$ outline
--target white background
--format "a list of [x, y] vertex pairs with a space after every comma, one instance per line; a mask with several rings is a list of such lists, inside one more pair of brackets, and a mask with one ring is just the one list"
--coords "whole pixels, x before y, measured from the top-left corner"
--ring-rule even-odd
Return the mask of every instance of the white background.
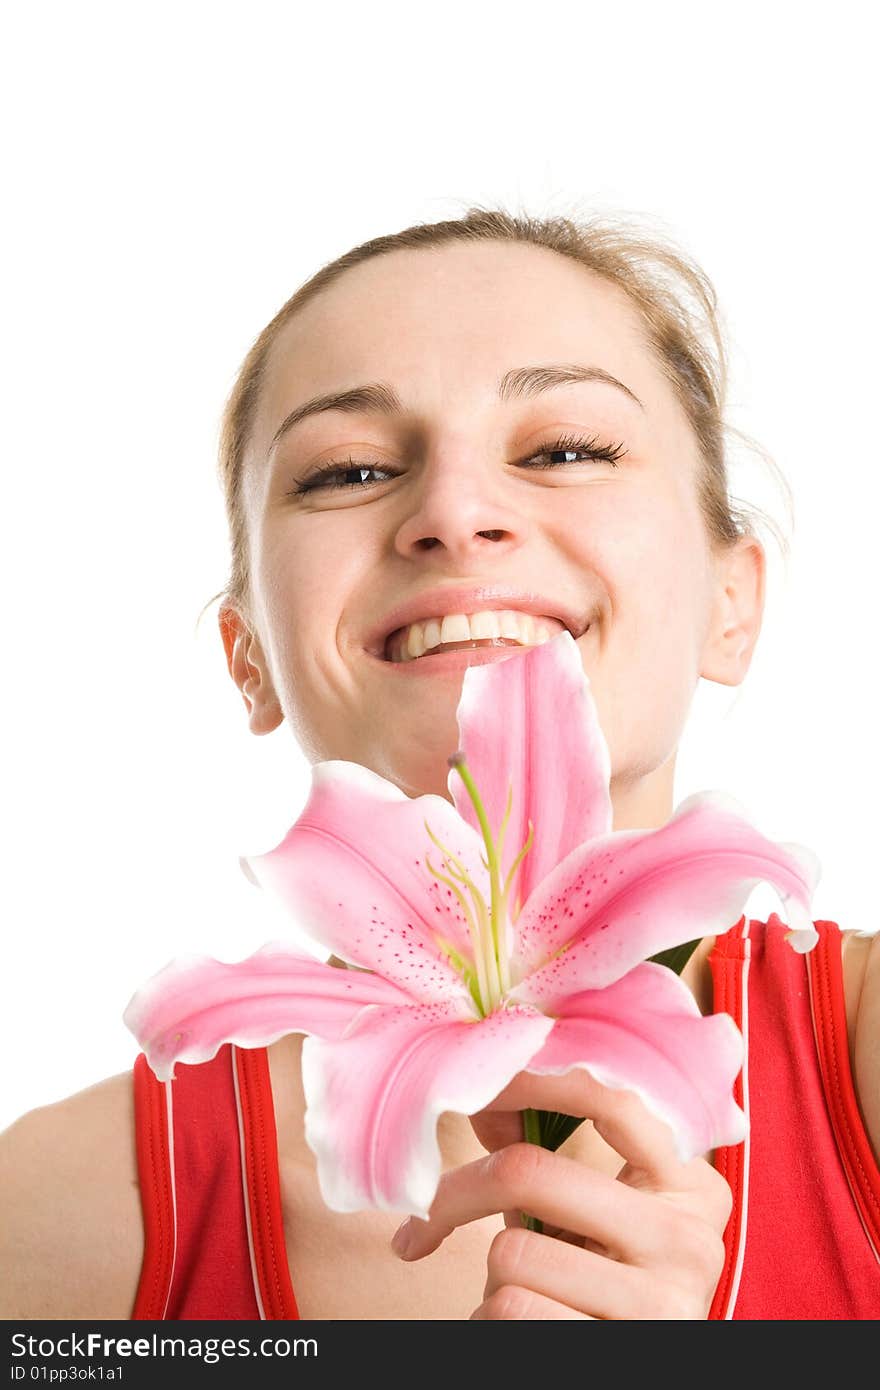
[[[875, 670], [878, 553], [876, 79], [864, 5], [738, 5], [441, 4], [396, 11], [389, 6], [198, 5], [181, 1], [147, 6], [31, 3], [6, 22], [2, 77], [3, 181], [3, 617], [2, 1122], [128, 1067], [137, 1051], [120, 1018], [132, 990], [175, 955], [196, 950], [235, 960], [287, 927], [239, 872], [238, 855], [272, 847], [302, 808], [308, 772], [286, 725], [264, 740], [250, 736], [210, 609], [196, 629], [200, 607], [225, 583], [226, 525], [214, 470], [219, 413], [240, 361], [262, 325], [316, 268], [366, 238], [491, 202], [534, 213], [620, 211], [644, 215], [699, 259], [716, 283], [733, 350], [732, 418], [774, 455], [791, 485], [796, 509], [788, 569], [771, 553], [771, 597], [761, 647], [743, 690], [701, 687], [679, 765], [678, 795], [717, 786], [738, 797], [768, 835], [811, 845], [824, 865], [813, 913], [865, 931], [877, 930]], [[737, 490], [787, 524], [784, 499], [755, 461], [736, 479]], [[755, 916], [778, 906], [759, 892], [749, 903]]]

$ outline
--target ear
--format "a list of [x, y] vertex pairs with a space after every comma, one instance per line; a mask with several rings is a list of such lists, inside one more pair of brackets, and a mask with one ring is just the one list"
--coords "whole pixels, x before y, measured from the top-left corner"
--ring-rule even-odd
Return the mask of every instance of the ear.
[[224, 603], [219, 610], [218, 621], [230, 674], [241, 692], [248, 712], [250, 729], [257, 735], [272, 732], [282, 721], [284, 716], [274, 686], [268, 662], [259, 639], [241, 613], [233, 606]]
[[719, 550], [715, 559], [717, 582], [709, 629], [703, 650], [699, 675], [720, 684], [735, 686], [740, 684], [748, 671], [760, 631], [764, 608], [766, 577], [766, 557], [763, 545], [756, 537], [747, 533], [731, 546]]

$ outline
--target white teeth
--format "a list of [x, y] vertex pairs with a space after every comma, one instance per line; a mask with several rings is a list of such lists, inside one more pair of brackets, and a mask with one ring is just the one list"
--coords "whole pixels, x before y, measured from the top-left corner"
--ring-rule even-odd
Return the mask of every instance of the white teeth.
[[412, 623], [396, 636], [390, 646], [389, 657], [394, 662], [404, 662], [416, 659], [445, 644], [480, 640], [505, 639], [526, 646], [537, 645], [548, 640], [564, 629], [564, 624], [557, 619], [548, 617], [536, 617], [518, 610], [484, 610], [470, 615], [453, 614]]
[[499, 619], [500, 623], [500, 637], [520, 640], [521, 628], [519, 619], [519, 615], [511, 611], [503, 611], [500, 615]]
[[441, 644], [471, 640], [472, 636], [468, 617], [464, 615], [447, 615], [441, 620]]
[[540, 620], [536, 620], [530, 614], [518, 614], [521, 639], [528, 645], [537, 645], [539, 640], [544, 640], [543, 637], [538, 638], [538, 633], [540, 624]]
[[502, 636], [498, 615], [489, 611], [475, 613], [470, 616], [470, 634], [473, 639], [493, 639]]

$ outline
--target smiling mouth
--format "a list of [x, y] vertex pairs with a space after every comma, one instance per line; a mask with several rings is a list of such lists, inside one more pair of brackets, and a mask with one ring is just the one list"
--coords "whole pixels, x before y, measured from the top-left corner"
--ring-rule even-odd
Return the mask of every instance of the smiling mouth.
[[533, 615], [520, 610], [506, 609], [477, 612], [468, 615], [456, 614], [414, 622], [391, 633], [385, 642], [384, 659], [393, 663], [404, 663], [447, 652], [496, 647], [528, 647], [542, 644], [567, 629], [565, 624], [556, 618]]

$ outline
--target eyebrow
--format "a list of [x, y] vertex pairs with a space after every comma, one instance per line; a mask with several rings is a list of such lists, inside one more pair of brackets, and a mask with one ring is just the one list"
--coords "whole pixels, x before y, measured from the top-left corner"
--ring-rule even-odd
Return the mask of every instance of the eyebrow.
[[[270, 455], [285, 434], [308, 417], [330, 411], [364, 414], [370, 413], [400, 414], [404, 408], [399, 397], [392, 387], [380, 382], [361, 385], [342, 391], [319, 395], [294, 408], [284, 419], [272, 439], [269, 450]], [[571, 364], [555, 364], [512, 369], [506, 373], [499, 384], [498, 393], [500, 399], [530, 398], [562, 385], [587, 382], [597, 382], [617, 388], [644, 410], [643, 404], [630, 388], [600, 367]]]

